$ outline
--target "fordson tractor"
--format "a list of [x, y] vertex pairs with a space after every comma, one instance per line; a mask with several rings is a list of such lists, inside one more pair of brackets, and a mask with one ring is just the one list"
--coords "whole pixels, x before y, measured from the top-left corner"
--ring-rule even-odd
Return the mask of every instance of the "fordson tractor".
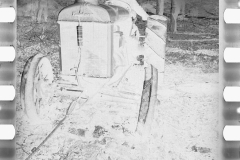
[[148, 20], [145, 35], [145, 43], [140, 42], [141, 35], [134, 31], [134, 23], [131, 14], [131, 7], [127, 4], [120, 1], [109, 2], [102, 4], [94, 4], [80, 1], [64, 8], [59, 12], [58, 19], [60, 38], [60, 77], [54, 77], [51, 63], [47, 56], [40, 53], [35, 55], [29, 59], [25, 65], [21, 81], [21, 103], [26, 114], [31, 120], [42, 120], [46, 114], [45, 110], [49, 108], [47, 101], [55, 94], [68, 94], [76, 98], [75, 104], [84, 105], [85, 102], [90, 100], [97, 95], [112, 97], [112, 100], [118, 102], [133, 102], [136, 106], [135, 110], [138, 114], [136, 128], [150, 124], [153, 117], [155, 105], [159, 104], [157, 98], [158, 88], [158, 84], [162, 83], [164, 73], [165, 51], [167, 24], [167, 18], [163, 16], [151, 15]]

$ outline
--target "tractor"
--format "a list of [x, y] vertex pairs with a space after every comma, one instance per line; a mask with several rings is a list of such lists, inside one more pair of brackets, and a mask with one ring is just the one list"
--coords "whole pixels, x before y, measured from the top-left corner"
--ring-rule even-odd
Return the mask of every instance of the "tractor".
[[77, 103], [81, 104], [82, 101], [87, 101], [95, 96], [100, 94], [115, 97], [115, 101], [129, 101], [133, 100], [136, 105], [136, 111], [138, 114], [136, 129], [142, 126], [150, 125], [153, 117], [155, 107], [158, 103], [157, 97], [158, 89], [158, 84], [162, 83], [164, 73], [165, 51], [167, 27], [167, 18], [163, 16], [155, 15], [150, 16], [147, 22], [145, 40], [144, 44], [138, 40], [142, 37], [137, 32], [133, 33], [133, 20], [131, 14], [131, 7], [126, 3], [120, 1], [108, 2], [101, 4], [96, 4], [80, 1], [62, 9], [58, 15], [58, 19], [60, 38], [60, 76], [55, 79], [51, 63], [48, 57], [40, 53], [30, 57], [24, 67], [22, 75], [20, 88], [21, 104], [26, 114], [31, 121], [44, 119], [46, 109], [48, 100], [55, 94], [68, 94], [72, 96], [79, 97]]

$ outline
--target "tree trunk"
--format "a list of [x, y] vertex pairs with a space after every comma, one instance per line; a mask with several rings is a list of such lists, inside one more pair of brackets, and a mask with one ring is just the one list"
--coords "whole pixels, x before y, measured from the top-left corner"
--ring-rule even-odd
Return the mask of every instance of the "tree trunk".
[[48, 0], [38, 0], [38, 5], [37, 12], [38, 10], [37, 15], [37, 22], [41, 22], [42, 20], [42, 15], [43, 17], [45, 22], [47, 22], [48, 18]]
[[184, 18], [185, 14], [185, 0], [171, 0], [171, 15], [170, 30], [172, 32], [177, 32], [177, 19], [179, 14], [181, 13], [183, 18]]
[[170, 32], [174, 32], [174, 31], [176, 27], [176, 20], [174, 16], [175, 10], [175, 2], [174, 1], [176, 0], [171, 0], [171, 12], [170, 16], [171, 14], [170, 19], [170, 27], [169, 28]]
[[54, 17], [56, 17], [61, 9], [64, 8], [55, 0], [22, 0], [18, 1], [18, 16], [30, 16], [32, 17], [32, 21], [42, 22], [43, 21], [47, 22], [49, 17], [49, 16]]
[[159, 15], [163, 15], [164, 11], [164, 0], [156, 0], [156, 5], [157, 3], [156, 10], [156, 14]]

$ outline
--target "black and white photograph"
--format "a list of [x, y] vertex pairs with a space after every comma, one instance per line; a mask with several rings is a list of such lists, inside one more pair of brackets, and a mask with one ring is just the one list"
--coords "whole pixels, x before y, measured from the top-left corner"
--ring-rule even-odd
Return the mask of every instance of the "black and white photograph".
[[17, 46], [16, 69], [16, 159], [21, 160], [219, 160], [219, 67], [219, 0], [214, 0], [17, 0]]

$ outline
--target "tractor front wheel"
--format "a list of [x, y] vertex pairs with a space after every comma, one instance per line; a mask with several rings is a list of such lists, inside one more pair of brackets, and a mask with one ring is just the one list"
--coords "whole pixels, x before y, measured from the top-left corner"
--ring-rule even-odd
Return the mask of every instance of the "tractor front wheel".
[[29, 58], [24, 68], [24, 70], [22, 74], [20, 90], [21, 104], [24, 111], [27, 115], [31, 121], [38, 121], [43, 119], [45, 115], [44, 113], [45, 107], [45, 105], [51, 96], [51, 87], [53, 80], [53, 73], [51, 64], [48, 58], [41, 54], [38, 54], [34, 56], [30, 58]]
[[145, 132], [142, 130], [150, 130], [152, 121], [154, 117], [154, 113], [155, 107], [158, 101], [157, 98], [158, 80], [158, 73], [156, 68], [155, 68], [151, 65], [149, 65], [145, 70], [145, 80], [143, 86], [142, 95], [139, 113], [138, 120], [137, 131], [140, 132]]

